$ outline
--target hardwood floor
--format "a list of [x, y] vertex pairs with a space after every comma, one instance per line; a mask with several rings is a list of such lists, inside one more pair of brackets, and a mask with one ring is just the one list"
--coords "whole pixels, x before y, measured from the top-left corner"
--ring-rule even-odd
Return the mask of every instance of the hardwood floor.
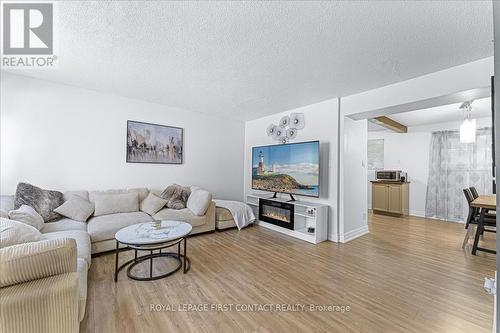
[[[493, 297], [483, 290], [484, 276], [494, 276], [495, 256], [487, 253], [470, 254], [470, 248], [465, 251], [461, 249], [464, 232], [463, 225], [416, 218], [396, 218], [370, 214], [370, 233], [346, 244], [325, 242], [315, 246], [257, 226], [238, 231], [234, 229], [190, 238], [188, 242], [188, 254], [192, 261], [191, 270], [185, 275], [180, 271], [167, 278], [150, 282], [136, 282], [127, 278], [125, 271], [120, 272], [118, 283], [113, 282], [114, 254], [93, 258], [89, 274], [89, 283], [86, 315], [81, 325], [81, 332], [296, 332], [491, 332], [493, 305]], [[178, 310], [179, 304], [206, 304], [304, 304], [309, 310], [309, 304], [350, 306], [349, 312], [307, 311], [285, 312], [191, 311], [151, 311], [151, 305], [168, 305]], [[484, 246], [494, 248], [494, 234], [485, 234]], [[123, 259], [132, 257], [133, 253], [129, 251], [119, 254]]]

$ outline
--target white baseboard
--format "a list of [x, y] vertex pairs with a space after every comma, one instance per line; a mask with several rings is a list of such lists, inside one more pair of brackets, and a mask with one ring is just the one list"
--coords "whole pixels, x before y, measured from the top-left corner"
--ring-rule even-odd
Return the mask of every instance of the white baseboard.
[[340, 242], [342, 243], [346, 243], [354, 239], [369, 233], [368, 225], [364, 225], [366, 226], [363, 226], [345, 233], [344, 234], [340, 236]]
[[425, 218], [425, 211], [414, 210], [410, 210], [409, 215], [412, 216], [420, 217]]
[[328, 240], [334, 242], [336, 242], [337, 244], [338, 240], [338, 235], [335, 233], [329, 233], [328, 236]]

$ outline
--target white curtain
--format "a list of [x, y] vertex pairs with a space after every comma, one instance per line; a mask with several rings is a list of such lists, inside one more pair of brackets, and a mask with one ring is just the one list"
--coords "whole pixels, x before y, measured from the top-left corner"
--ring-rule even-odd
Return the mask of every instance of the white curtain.
[[429, 171], [426, 200], [426, 217], [457, 221], [464, 221], [467, 215], [468, 207], [467, 202], [463, 193], [463, 189], [473, 186], [478, 190], [479, 194], [492, 194], [492, 146], [491, 127], [477, 130], [475, 143], [465, 144], [459, 142], [459, 131], [446, 131], [434, 132], [431, 139]]

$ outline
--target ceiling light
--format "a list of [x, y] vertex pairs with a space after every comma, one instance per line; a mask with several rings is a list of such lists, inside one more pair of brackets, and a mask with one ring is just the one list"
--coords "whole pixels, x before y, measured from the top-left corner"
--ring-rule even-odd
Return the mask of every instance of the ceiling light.
[[469, 101], [463, 103], [460, 108], [464, 110], [464, 119], [460, 127], [460, 143], [474, 143], [476, 138], [476, 119], [471, 119], [472, 105], [471, 107], [473, 101]]

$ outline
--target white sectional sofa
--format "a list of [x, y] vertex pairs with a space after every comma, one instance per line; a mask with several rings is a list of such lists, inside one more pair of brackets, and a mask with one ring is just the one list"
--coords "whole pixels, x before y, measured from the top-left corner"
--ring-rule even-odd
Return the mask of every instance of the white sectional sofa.
[[[42, 252], [49, 248], [58, 247], [60, 239], [73, 239], [76, 246], [76, 255], [75, 269], [78, 287], [77, 304], [77, 316], [79, 322], [84, 318], [87, 293], [87, 272], [91, 264], [91, 255], [115, 250], [116, 246], [114, 235], [119, 229], [133, 224], [158, 220], [178, 220], [190, 223], [193, 227], [192, 234], [215, 231], [215, 204], [211, 199], [211, 194], [208, 205], [202, 215], [199, 210], [195, 212], [188, 208], [178, 210], [167, 208], [163, 208], [152, 216], [142, 211], [122, 212], [97, 216], [91, 216], [85, 223], [65, 218], [52, 222], [46, 222], [40, 231], [42, 235], [41, 241], [36, 243], [47, 242], [39, 246]], [[160, 190], [150, 190], [144, 188], [128, 189], [101, 191], [69, 191], [63, 194], [66, 201], [73, 195], [77, 195], [92, 202], [97, 194], [110, 194], [138, 192], [139, 203], [146, 198], [150, 191], [155, 194], [161, 194]], [[9, 299], [9, 304], [5, 303], [4, 299], [0, 299], [0, 310], [8, 312], [11, 307], [23, 308], [29, 306], [23, 302], [31, 302], [30, 297], [22, 297], [17, 299]], [[4, 211], [14, 210], [14, 196], [0, 196], [0, 208]], [[6, 254], [15, 247], [31, 246], [32, 242], [0, 249], [0, 264], [7, 258]], [[15, 286], [2, 284], [0, 288], [0, 295], [4, 297]], [[193, 189], [191, 195], [198, 193], [199, 188]], [[67, 268], [64, 274], [73, 272], [71, 268]], [[29, 318], [17, 318], [22, 321], [29, 321]], [[65, 319], [61, 327], [68, 327]], [[31, 283], [34, 281], [23, 281], [23, 284]], [[7, 324], [1, 319], [0, 325]], [[42, 278], [47, 278], [46, 274], [41, 274]], [[50, 279], [43, 283], [51, 284]], [[65, 242], [63, 246], [72, 246]], [[44, 297], [53, 297], [44, 293]], [[47, 323], [48, 327], [57, 327]], [[15, 331], [30, 331], [20, 329]], [[55, 320], [51, 316], [48, 320]], [[45, 293], [50, 293], [50, 288]], [[43, 319], [36, 317], [38, 321]], [[71, 301], [66, 300], [71, 305]]]

